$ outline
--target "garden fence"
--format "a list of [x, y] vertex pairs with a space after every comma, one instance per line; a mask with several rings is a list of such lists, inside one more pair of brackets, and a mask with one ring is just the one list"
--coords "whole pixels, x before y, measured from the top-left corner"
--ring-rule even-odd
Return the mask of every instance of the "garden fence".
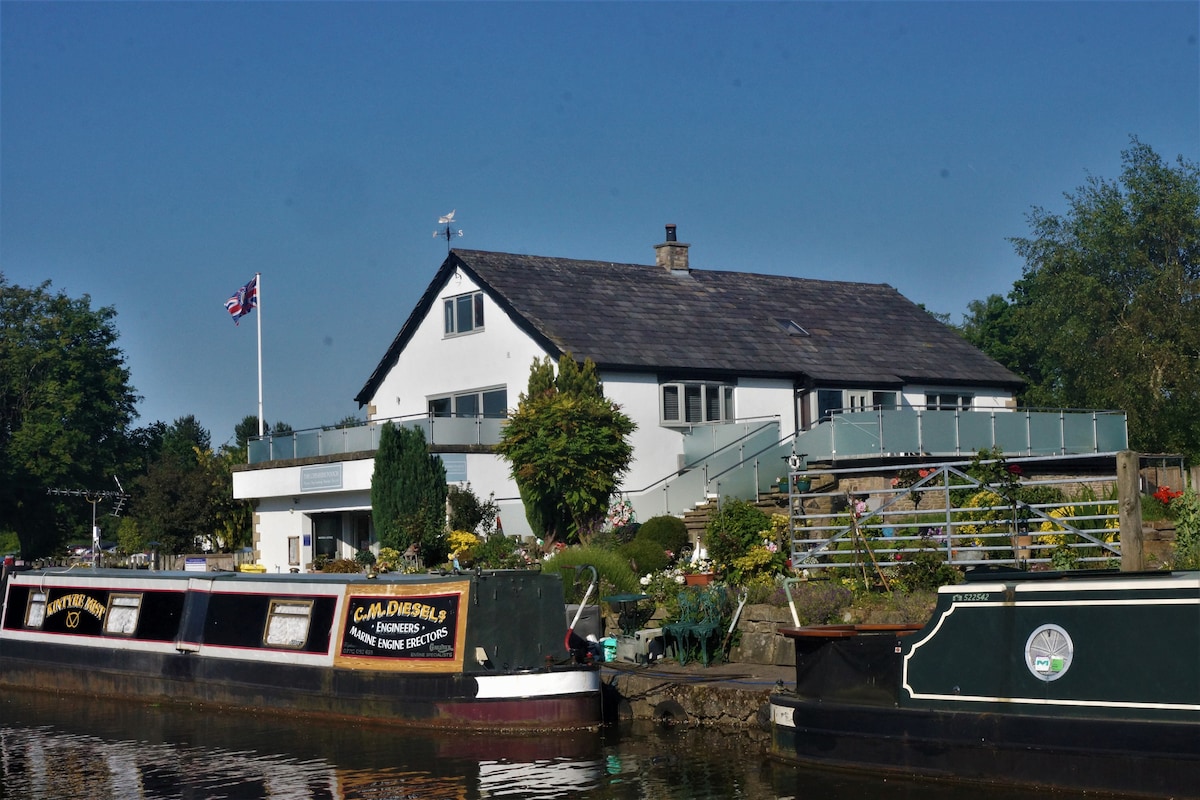
[[[920, 554], [934, 552], [953, 566], [1003, 565], [1037, 569], [1100, 568], [1120, 564], [1119, 514], [1115, 474], [1090, 475], [1085, 478], [1014, 479], [998, 484], [984, 483], [964, 471], [966, 465], [941, 464], [901, 472], [900, 478], [864, 480], [839, 481], [834, 471], [806, 470], [790, 474], [789, 509], [793, 566], [807, 571], [880, 569], [909, 564]], [[832, 491], [820, 487], [852, 484], [857, 488]], [[1046, 502], [1028, 502], [1023, 498], [1043, 498]]]

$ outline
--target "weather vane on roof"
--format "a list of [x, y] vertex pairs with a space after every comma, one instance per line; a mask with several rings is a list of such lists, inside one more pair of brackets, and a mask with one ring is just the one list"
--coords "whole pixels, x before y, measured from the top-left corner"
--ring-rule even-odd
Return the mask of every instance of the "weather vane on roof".
[[453, 210], [447, 214], [439, 217], [438, 224], [446, 226], [441, 230], [436, 230], [432, 233], [434, 238], [443, 237], [446, 239], [449, 252], [451, 240], [455, 237], [461, 237], [465, 234], [461, 229], [455, 230], [450, 226], [455, 222], [454, 217], [457, 210]]

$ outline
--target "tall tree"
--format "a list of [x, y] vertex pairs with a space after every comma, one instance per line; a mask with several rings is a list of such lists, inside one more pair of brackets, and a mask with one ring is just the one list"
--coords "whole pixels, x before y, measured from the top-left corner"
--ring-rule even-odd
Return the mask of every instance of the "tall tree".
[[1007, 303], [994, 297], [972, 307], [963, 331], [974, 343], [1030, 381], [1021, 402], [1030, 406], [1118, 409], [1127, 412], [1131, 447], [1147, 452], [1177, 452], [1200, 459], [1200, 170], [1180, 157], [1174, 165], [1164, 162], [1151, 148], [1135, 139], [1123, 154], [1123, 169], [1119, 182], [1092, 177], [1067, 198], [1068, 210], [1060, 215], [1036, 207], [1029, 215], [1031, 236], [1012, 239], [1016, 252], [1026, 261], [1022, 278], [1015, 283]]
[[52, 554], [69, 536], [84, 536], [90, 526], [91, 506], [47, 495], [48, 489], [115, 489], [113, 475], [122, 469], [129, 454], [126, 438], [138, 398], [130, 385], [123, 352], [117, 347], [116, 312], [110, 307], [93, 309], [88, 294], [76, 299], [51, 290], [49, 281], [31, 289], [13, 285], [0, 273], [0, 522], [17, 533], [24, 557], [31, 558]]
[[131, 514], [145, 545], [155, 541], [160, 551], [167, 553], [191, 552], [200, 545], [210, 543], [214, 546], [228, 545], [230, 535], [220, 516], [232, 505], [230, 473], [227, 466], [209, 449], [210, 435], [191, 414], [178, 419], [163, 431], [161, 448], [144, 475], [134, 481]]
[[546, 376], [554, 374], [550, 358], [532, 362], [528, 393], [520, 395], [518, 407], [505, 428], [496, 452], [510, 462], [512, 475], [519, 488], [531, 527], [548, 541], [573, 538], [586, 540], [599, 528], [611, 496], [632, 462], [632, 448], [627, 438], [637, 427], [618, 405], [605, 398], [595, 365], [589, 358], [580, 364], [567, 352], [560, 359], [557, 377], [551, 383]]
[[429, 452], [422, 429], [405, 426], [398, 427], [388, 421], [381, 429], [379, 446], [375, 455], [371, 494], [373, 522], [380, 544], [403, 552], [411, 545], [417, 546], [427, 564], [440, 563], [448, 553], [446, 541], [446, 503], [448, 491], [445, 468], [440, 458]]

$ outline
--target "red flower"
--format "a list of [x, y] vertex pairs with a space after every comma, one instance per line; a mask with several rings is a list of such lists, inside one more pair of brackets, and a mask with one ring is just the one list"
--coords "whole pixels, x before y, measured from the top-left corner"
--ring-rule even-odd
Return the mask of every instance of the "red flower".
[[1020, 476], [1022, 472], [1020, 465], [1015, 464], [1007, 465], [1007, 471], [1013, 475]]
[[1183, 495], [1183, 493], [1179, 491], [1174, 491], [1166, 486], [1160, 486], [1153, 496], [1158, 500], [1165, 505], [1169, 505], [1172, 500]]

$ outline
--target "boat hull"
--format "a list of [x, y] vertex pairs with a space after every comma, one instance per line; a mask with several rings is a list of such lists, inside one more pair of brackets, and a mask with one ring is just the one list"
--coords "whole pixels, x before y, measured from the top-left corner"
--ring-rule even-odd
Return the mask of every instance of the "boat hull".
[[1111, 720], [976, 712], [947, 712], [825, 703], [778, 693], [771, 698], [773, 756], [826, 767], [859, 769], [964, 782], [1180, 798], [1200, 797], [1200, 741], [1195, 726], [1184, 723], [1122, 723]]
[[1072, 577], [1053, 575], [1002, 575], [941, 589], [933, 616], [925, 626], [828, 626], [784, 630], [795, 642], [797, 679], [793, 690], [775, 692], [770, 699], [774, 756], [807, 763], [881, 770], [967, 781], [1168, 797], [1200, 797], [1200, 573], [1119, 574], [1107, 573]]
[[445, 579], [364, 582], [361, 577], [323, 580], [127, 575], [17, 575], [10, 580], [0, 642], [0, 686], [165, 703], [185, 703], [283, 713], [365, 719], [431, 728], [531, 731], [597, 728], [602, 721], [600, 673], [597, 665], [576, 662], [565, 648], [566, 618], [558, 577], [496, 573]]

